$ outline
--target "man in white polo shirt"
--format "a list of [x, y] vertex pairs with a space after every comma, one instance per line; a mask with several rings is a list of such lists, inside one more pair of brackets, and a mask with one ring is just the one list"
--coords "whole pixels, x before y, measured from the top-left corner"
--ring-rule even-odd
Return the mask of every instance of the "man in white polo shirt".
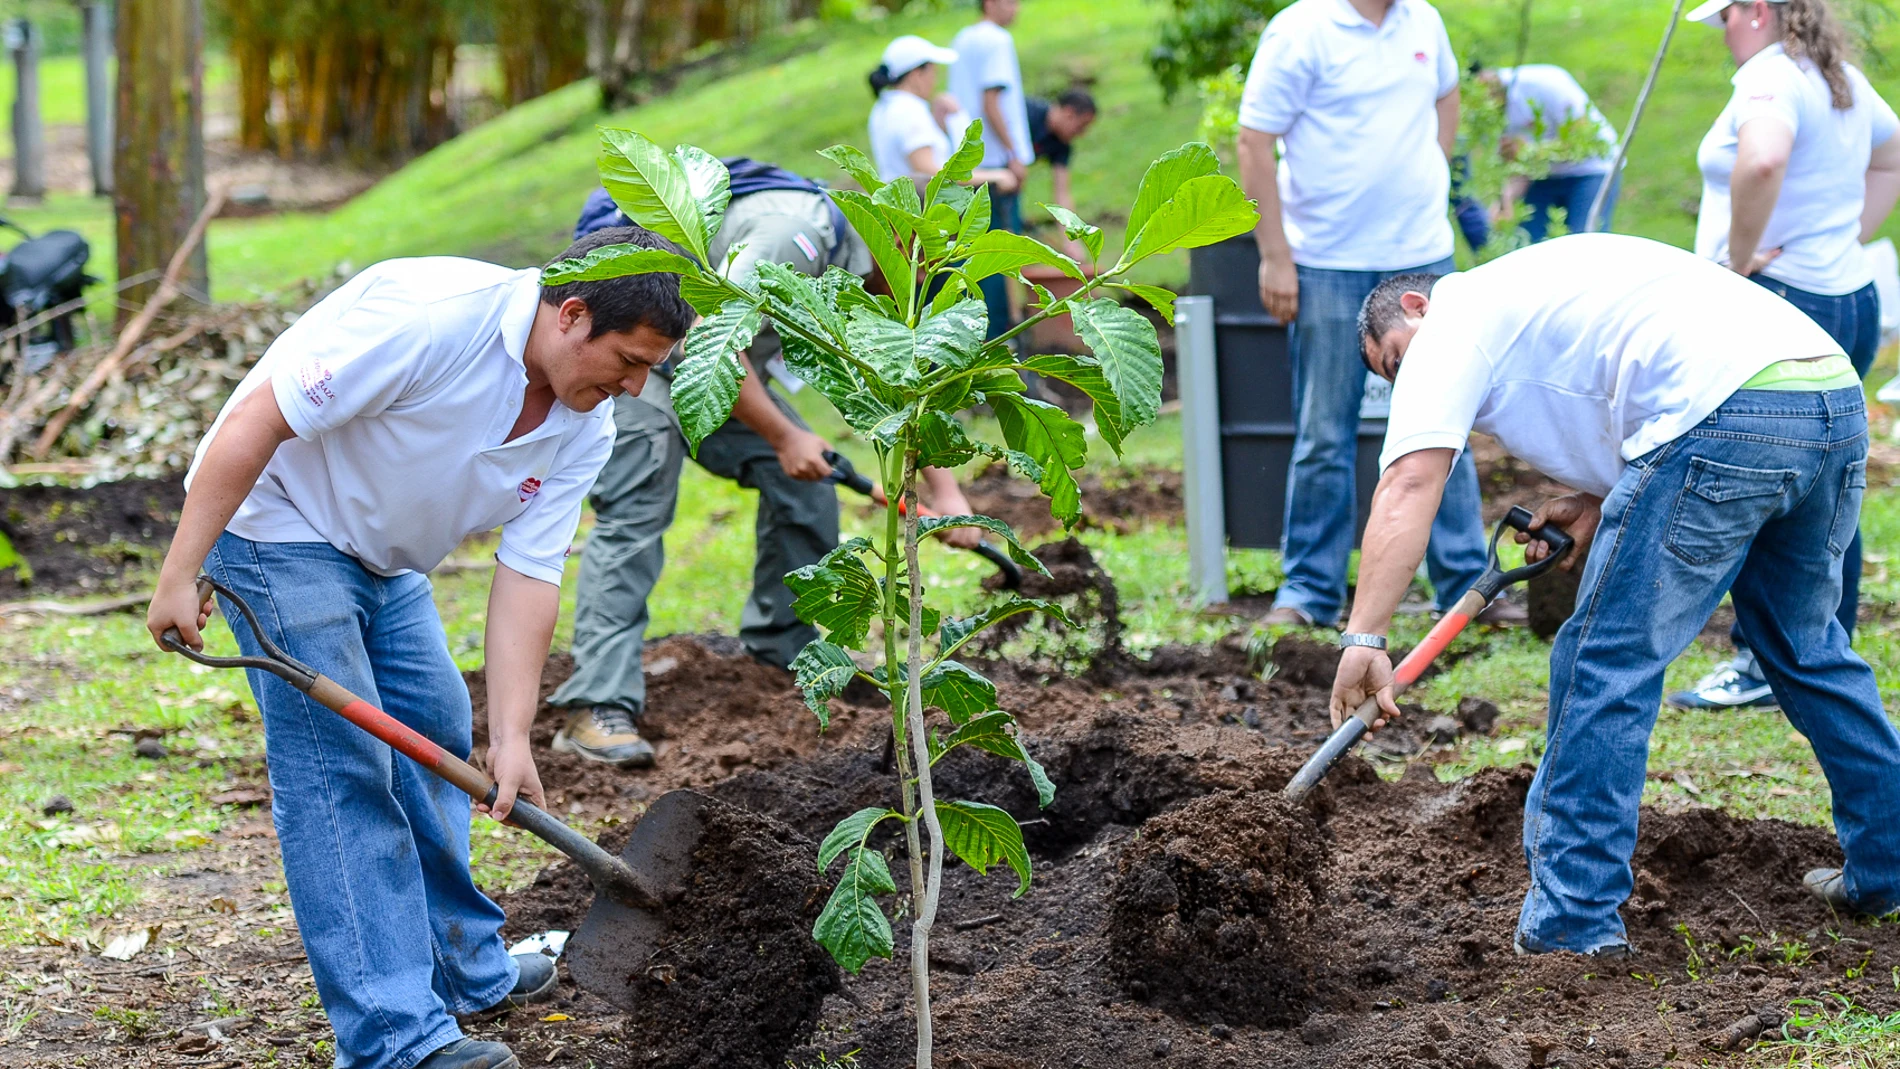
[[[470, 698], [448, 648], [426, 574], [470, 534], [502, 529], [486, 621], [488, 769], [500, 788], [491, 815], [505, 818], [518, 793], [543, 801], [528, 741], [544, 662], [559, 609], [563, 566], [585, 499], [615, 440], [609, 398], [637, 391], [695, 319], [671, 273], [542, 287], [538, 273], [448, 257], [388, 261], [369, 268], [312, 308], [274, 343], [227, 403], [195, 455], [183, 511], [147, 616], [155, 640], [174, 627], [196, 649], [207, 610], [193, 588], [200, 567], [247, 599], [280, 646], [460, 757], [472, 750]], [[518, 1063], [505, 1045], [464, 1039], [455, 1017], [549, 996], [555, 972], [544, 955], [511, 959], [499, 935], [503, 914], [470, 879], [468, 797], [273, 676], [254, 671], [249, 678], [264, 720], [275, 824], [293, 909], [342, 1068], [509, 1069]], [[564, 259], [616, 242], [680, 251], [654, 233], [632, 227], [601, 230], [567, 248]], [[245, 654], [262, 652], [247, 623], [226, 605], [226, 616]]]
[[[1286, 580], [1277, 594], [1268, 624], [1334, 624], [1344, 607], [1348, 564], [1356, 526], [1355, 457], [1366, 373], [1358, 358], [1354, 319], [1362, 299], [1380, 279], [1405, 270], [1452, 270], [1453, 236], [1446, 214], [1450, 179], [1448, 161], [1458, 122], [1458, 66], [1439, 14], [1426, 0], [1297, 0], [1268, 23], [1250, 69], [1240, 110], [1239, 166], [1246, 191], [1259, 203], [1260, 294], [1267, 312], [1289, 325], [1297, 437], [1288, 477], [1283, 541]], [[1482, 574], [1485, 558], [1475, 467], [1466, 458], [1454, 469], [1427, 563], [1437, 604], [1448, 607]], [[1499, 600], [1487, 621], [1500, 623], [1511, 607]]]
[[[1838, 912], [1886, 913], [1900, 903], [1900, 737], [1884, 712], [1872, 670], [1855, 654], [1835, 613], [1841, 590], [1840, 560], [1855, 532], [1866, 475], [1866, 417], [1858, 377], [1837, 343], [1796, 308], [1725, 268], [1674, 247], [1629, 236], [1582, 233], [1527, 248], [1460, 275], [1401, 275], [1374, 288], [1359, 318], [1368, 367], [1394, 383], [1389, 431], [1332, 702], [1335, 723], [1375, 693], [1387, 716], [1396, 716], [1383, 636], [1421, 556], [1446, 477], [1472, 428], [1494, 436], [1513, 454], [1580, 492], [1544, 504], [1534, 524], [1558, 523], [1588, 552], [1576, 609], [1552, 646], [1546, 749], [1526, 802], [1523, 841], [1532, 880], [1515, 937], [1519, 951], [1625, 956], [1631, 949], [1618, 909], [1628, 895], [1650, 734], [1658, 713], [1665, 669], [1694, 639], [1728, 593], [1787, 717], [1810, 741], [1828, 779], [1845, 867], [1808, 872], [1807, 888]], [[1546, 547], [1532, 542], [1526, 557], [1541, 560]]]
[[[985, 151], [982, 168], [1006, 168], [1014, 174], [1018, 188], [1026, 176], [1028, 166], [1035, 161], [1022, 75], [1014, 40], [1008, 28], [1018, 16], [1022, 0], [976, 0], [982, 18], [959, 32], [950, 46], [957, 55], [949, 70], [949, 92], [970, 115], [983, 120]], [[988, 337], [997, 337], [1009, 328], [1012, 314], [1006, 277], [998, 273], [979, 282], [990, 315]], [[991, 229], [1023, 232], [1019, 188], [1005, 191], [992, 182], [990, 189], [992, 206]]]

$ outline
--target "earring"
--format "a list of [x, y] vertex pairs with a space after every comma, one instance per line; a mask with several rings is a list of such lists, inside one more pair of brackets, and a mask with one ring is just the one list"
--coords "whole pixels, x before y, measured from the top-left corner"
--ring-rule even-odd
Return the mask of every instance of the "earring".
[[1756, 29], [1760, 28], [1760, 20], [1751, 20], [1750, 24], [1751, 28]]

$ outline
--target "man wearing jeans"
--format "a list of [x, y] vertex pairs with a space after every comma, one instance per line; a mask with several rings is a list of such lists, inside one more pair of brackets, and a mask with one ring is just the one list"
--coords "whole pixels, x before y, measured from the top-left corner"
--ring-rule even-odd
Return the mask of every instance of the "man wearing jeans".
[[[613, 445], [612, 396], [635, 392], [695, 319], [672, 273], [543, 286], [539, 273], [444, 256], [378, 263], [323, 299], [276, 340], [226, 404], [194, 457], [182, 515], [147, 616], [155, 640], [172, 628], [196, 649], [207, 610], [193, 587], [201, 567], [251, 604], [272, 641], [459, 757], [472, 749], [471, 704], [436, 611], [427, 574], [469, 535], [501, 528], [486, 627], [488, 770], [498, 785], [490, 815], [506, 818], [518, 794], [545, 804], [528, 742], [544, 663], [559, 610], [563, 569], [586, 496]], [[469, 797], [270, 674], [253, 671], [249, 679], [262, 714], [277, 836], [293, 910], [342, 1069], [515, 1069], [519, 1062], [504, 1044], [464, 1038], [456, 1017], [551, 997], [556, 971], [544, 955], [510, 956], [500, 936], [504, 913], [475, 886], [470, 874]], [[681, 251], [648, 230], [606, 229], [568, 247], [566, 258], [620, 242]], [[226, 616], [244, 653], [261, 652], [250, 626], [226, 604]]]
[[[1451, 271], [1453, 238], [1446, 210], [1450, 179], [1448, 161], [1458, 125], [1458, 67], [1439, 14], [1426, 0], [1297, 0], [1268, 23], [1250, 69], [1240, 109], [1240, 168], [1244, 187], [1259, 204], [1260, 293], [1267, 312], [1290, 325], [1290, 351], [1296, 410], [1296, 439], [1287, 483], [1284, 535], [1285, 580], [1265, 621], [1269, 624], [1334, 624], [1345, 605], [1347, 571], [1356, 525], [1355, 467], [1361, 404], [1368, 376], [1358, 358], [1354, 320], [1361, 301], [1379, 280], [1409, 270]], [[1451, 472], [1426, 561], [1439, 607], [1453, 603], [1483, 571], [1486, 556], [1475, 467], [1463, 456]], [[1523, 613], [1500, 599], [1485, 619], [1495, 623]]]
[[[1007, 168], [1015, 174], [1019, 191], [1002, 192], [994, 185], [990, 187], [992, 210], [990, 229], [1023, 232], [1019, 187], [1035, 158], [1021, 71], [1014, 40], [1008, 29], [1018, 16], [1022, 0], [977, 0], [982, 18], [959, 32], [950, 46], [958, 55], [949, 72], [949, 92], [970, 114], [982, 120], [985, 151], [982, 168]], [[997, 273], [978, 282], [989, 313], [988, 338], [998, 337], [1009, 329], [1012, 313], [1006, 276]]]
[[[1854, 653], [1835, 611], [1841, 592], [1840, 560], [1855, 532], [1866, 478], [1867, 426], [1859, 379], [1837, 342], [1794, 307], [1722, 267], [1667, 245], [1627, 236], [1582, 233], [1514, 252], [1462, 275], [1405, 275], [1380, 284], [1366, 300], [1360, 320], [1367, 366], [1395, 383], [1379, 486], [1331, 705], [1336, 723], [1375, 694], [1385, 717], [1396, 716], [1384, 635], [1424, 548], [1446, 477], [1472, 428], [1496, 436], [1510, 452], [1579, 492], [1544, 504], [1532, 526], [1559, 524], [1588, 552], [1574, 612], [1551, 649], [1546, 751], [1526, 800], [1523, 844], [1532, 879], [1514, 941], [1521, 954], [1561, 950], [1617, 958], [1631, 951], [1618, 909], [1628, 896], [1649, 737], [1658, 713], [1665, 669], [1694, 639], [1727, 593], [1791, 724], [1808, 737], [1827, 777], [1845, 868], [1809, 871], [1806, 887], [1835, 911], [1883, 914], [1900, 906], [1900, 737], [1883, 709], [1872, 669]], [[1547, 548], [1531, 543], [1526, 558], [1542, 560]]]

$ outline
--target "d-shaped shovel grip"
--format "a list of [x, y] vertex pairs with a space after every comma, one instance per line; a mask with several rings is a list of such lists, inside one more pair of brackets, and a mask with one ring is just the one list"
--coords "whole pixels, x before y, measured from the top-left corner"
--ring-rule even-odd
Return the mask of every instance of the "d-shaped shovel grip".
[[[198, 663], [220, 668], [237, 667], [269, 671], [484, 805], [493, 805], [499, 788], [488, 775], [321, 673], [291, 657], [267, 637], [250, 607], [237, 593], [206, 576], [200, 576], [196, 587], [202, 603], [214, 592], [225, 598], [245, 618], [266, 656], [218, 657], [207, 655], [186, 646], [175, 628], [167, 629], [163, 636], [166, 647]], [[524, 829], [562, 852], [584, 870], [598, 889], [621, 903], [638, 908], [658, 908], [663, 902], [626, 864], [527, 799], [518, 795], [505, 822]]]

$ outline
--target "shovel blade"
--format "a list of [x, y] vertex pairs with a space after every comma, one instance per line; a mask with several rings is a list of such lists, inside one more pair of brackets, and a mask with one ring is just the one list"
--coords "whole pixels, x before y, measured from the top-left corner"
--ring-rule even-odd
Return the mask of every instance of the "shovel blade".
[[[577, 984], [621, 1009], [633, 1009], [641, 986], [648, 981], [647, 970], [651, 959], [666, 939], [667, 927], [662, 910], [639, 908], [618, 903], [600, 893], [567, 947], [568, 969]], [[635, 826], [620, 859], [666, 897], [687, 885], [693, 855], [703, 839], [706, 808], [717, 803], [699, 792], [678, 789], [659, 798]]]

